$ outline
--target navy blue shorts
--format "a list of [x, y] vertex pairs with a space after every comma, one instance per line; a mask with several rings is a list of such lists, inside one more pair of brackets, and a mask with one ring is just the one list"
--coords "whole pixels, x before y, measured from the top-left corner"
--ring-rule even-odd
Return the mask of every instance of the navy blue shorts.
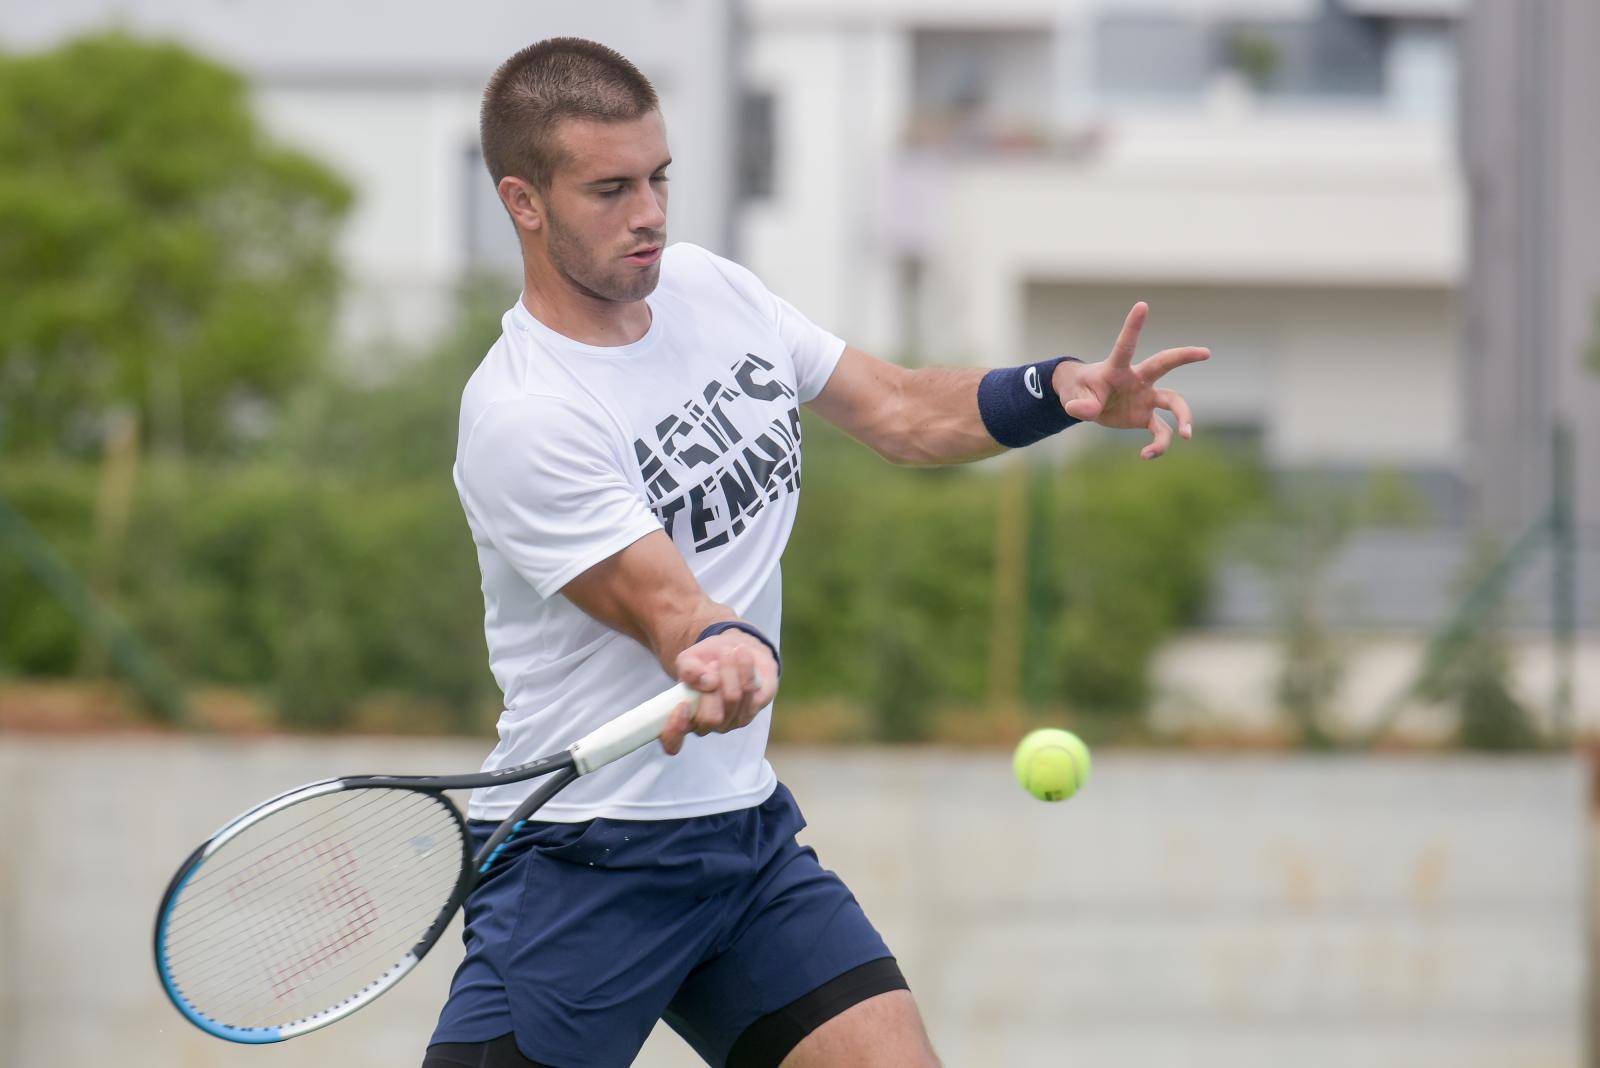
[[[760, 806], [702, 817], [655, 821], [595, 819], [584, 823], [529, 823], [465, 903], [464, 956], [431, 1043], [477, 1043], [513, 1033], [522, 1055], [545, 1064], [602, 1068], [630, 1065], [658, 1019], [665, 1019], [709, 1064], [722, 1065], [746, 1028], [856, 967], [891, 955], [840, 878], [821, 867], [813, 850], [794, 841], [805, 821], [783, 784]], [[472, 821], [477, 846], [498, 825]]]

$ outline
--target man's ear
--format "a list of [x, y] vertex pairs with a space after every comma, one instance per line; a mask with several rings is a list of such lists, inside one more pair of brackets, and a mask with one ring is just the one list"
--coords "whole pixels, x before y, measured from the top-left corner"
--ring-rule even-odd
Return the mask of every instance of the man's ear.
[[499, 181], [497, 191], [504, 205], [519, 229], [531, 232], [541, 229], [545, 208], [543, 200], [529, 182], [521, 178], [508, 175]]

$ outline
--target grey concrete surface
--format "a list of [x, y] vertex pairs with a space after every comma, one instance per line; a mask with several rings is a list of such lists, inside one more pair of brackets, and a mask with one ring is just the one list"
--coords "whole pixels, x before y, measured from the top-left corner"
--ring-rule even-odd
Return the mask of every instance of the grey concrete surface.
[[[1038, 804], [1013, 785], [1004, 755], [899, 750], [781, 751], [772, 758], [811, 819], [803, 838], [848, 881], [903, 962], [947, 1066], [1349, 1066], [1577, 1068], [1584, 1063], [1589, 939], [1588, 768], [1574, 758], [1377, 758], [1100, 754], [1090, 788], [1066, 805]], [[452, 933], [410, 979], [350, 1020], [277, 1048], [234, 1047], [196, 1033], [164, 1002], [150, 962], [152, 912], [172, 869], [194, 844], [232, 814], [285, 787], [335, 773], [449, 771], [476, 767], [482, 747], [469, 742], [360, 739], [236, 741], [138, 737], [59, 740], [0, 735], [0, 988], [0, 1065], [28, 1068], [192, 1068], [252, 1065], [415, 1066], [448, 982], [459, 942]], [[671, 1068], [698, 1063], [672, 1034], [659, 1029], [637, 1063]]]

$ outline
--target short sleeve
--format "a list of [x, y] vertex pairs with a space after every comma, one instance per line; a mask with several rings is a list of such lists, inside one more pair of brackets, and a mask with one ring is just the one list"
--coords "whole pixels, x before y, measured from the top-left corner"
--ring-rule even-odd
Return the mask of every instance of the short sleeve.
[[796, 369], [798, 397], [802, 404], [811, 401], [822, 391], [843, 353], [847, 343], [813, 323], [785, 300], [769, 293], [775, 303], [779, 333], [792, 357]]
[[549, 597], [586, 569], [661, 527], [627, 478], [604, 428], [565, 402], [552, 398], [531, 396], [495, 403], [480, 415], [462, 445], [454, 476], [464, 505], [493, 545], [542, 597]]
[[720, 274], [741, 297], [760, 311], [773, 323], [794, 364], [798, 396], [802, 403], [811, 401], [822, 391], [843, 353], [847, 342], [815, 324], [791, 304], [774, 294], [749, 269], [706, 250], [700, 249]]

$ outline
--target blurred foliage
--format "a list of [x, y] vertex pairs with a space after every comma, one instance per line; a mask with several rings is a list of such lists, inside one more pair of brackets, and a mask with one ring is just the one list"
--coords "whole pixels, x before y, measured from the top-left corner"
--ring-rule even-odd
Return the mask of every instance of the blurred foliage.
[[[191, 465], [179, 476], [169, 463], [150, 464], [142, 473], [115, 589], [115, 608], [153, 651], [190, 683], [216, 683], [260, 689], [272, 697], [286, 726], [331, 727], [345, 723], [361, 700], [387, 689], [455, 710], [431, 729], [481, 728], [495, 698], [485, 659], [476, 563], [446, 467], [434, 480], [370, 484], [335, 473], [257, 462], [222, 466]], [[0, 618], [0, 668], [35, 677], [71, 674], [83, 653], [84, 634], [11, 555], [0, 554], [0, 587], [9, 608]], [[0, 490], [82, 572], [94, 568], [93, 470], [84, 465], [42, 464], [8, 465]]]
[[[114, 606], [157, 654], [190, 683], [235, 685], [268, 694], [286, 725], [316, 729], [372, 722], [385, 729], [485, 730], [498, 700], [485, 659], [476, 559], [449, 475], [458, 391], [495, 327], [486, 317], [471, 317], [455, 337], [376, 388], [328, 380], [294, 400], [282, 434], [258, 459], [206, 464], [147, 463], [138, 476], [126, 542], [115, 554]], [[861, 736], [900, 741], [932, 736], [940, 716], [984, 706], [993, 617], [998, 464], [924, 472], [893, 468], [808, 415], [804, 496], [785, 564], [785, 693], [795, 707], [862, 709]], [[1200, 610], [1216, 535], [1260, 481], [1239, 461], [1187, 447], [1155, 464], [1096, 449], [1065, 466], [1036, 468], [1034, 507], [1048, 536], [1031, 546], [1033, 652], [1041, 669], [1028, 695], [1040, 709], [1081, 711], [1108, 729], [1131, 723], [1146, 701], [1149, 658], [1161, 640]], [[0, 492], [84, 574], [96, 573], [103, 540], [95, 538], [98, 469], [82, 463], [43, 460], [5, 466]], [[0, 553], [0, 591], [15, 609], [0, 616], [0, 670], [27, 675], [70, 675], [83, 660], [82, 635], [12, 558]], [[845, 715], [833, 735], [853, 733]]]
[[[477, 561], [449, 472], [454, 456], [458, 397], [467, 377], [499, 332], [499, 316], [509, 298], [489, 287], [470, 285], [463, 290], [458, 326], [429, 354], [407, 356], [381, 385], [360, 385], [333, 371], [318, 372], [293, 393], [272, 436], [246, 457], [180, 464], [164, 457], [145, 464], [137, 478], [132, 516], [119, 546], [96, 536], [105, 467], [58, 459], [11, 462], [0, 473], [0, 491], [82, 574], [102, 574], [110, 563], [113, 605], [156, 654], [190, 682], [258, 688], [272, 699], [285, 726], [327, 728], [376, 717], [382, 729], [479, 730], [492, 721], [497, 695], [487, 668]], [[0, 553], [0, 595], [17, 608], [0, 616], [0, 670], [29, 675], [70, 675], [86, 640], [63, 610], [8, 554]]]
[[[1511, 652], [1504, 634], [1503, 590], [1484, 602], [1486, 607], [1447, 632], [1448, 640], [1436, 642], [1429, 651], [1414, 689], [1423, 699], [1453, 706], [1457, 714], [1456, 742], [1467, 748], [1499, 751], [1537, 748], [1541, 743], [1540, 733], [1528, 710], [1513, 693]], [[1460, 579], [1468, 602], [1490, 584], [1503, 582], [1499, 575], [1506, 562], [1506, 550], [1487, 540], [1479, 542]]]
[[1278, 44], [1271, 38], [1261, 33], [1239, 28], [1226, 38], [1225, 49], [1228, 64], [1258, 89], [1266, 87], [1281, 65], [1282, 58]]
[[1214, 559], [1224, 533], [1261, 502], [1265, 487], [1259, 469], [1240, 455], [1183, 447], [1155, 462], [1143, 462], [1125, 446], [1099, 448], [1063, 469], [1053, 503], [1056, 534], [1049, 549], [1061, 571], [1061, 604], [1046, 629], [1055, 639], [1047, 661], [1054, 667], [1056, 692], [1081, 713], [1125, 716], [1142, 709], [1149, 696], [1148, 671], [1152, 654], [1178, 627], [1195, 623], [1203, 607]]
[[454, 326], [421, 357], [401, 352], [378, 385], [362, 383], [335, 367], [313, 377], [287, 402], [277, 432], [261, 452], [269, 458], [297, 467], [313, 467], [324, 472], [337, 471], [364, 482], [388, 484], [442, 479], [448, 485], [455, 454], [460, 395], [469, 377], [500, 334], [502, 314], [518, 297], [518, 287], [501, 279], [469, 278], [458, 289]]
[[1282, 660], [1275, 691], [1279, 706], [1303, 746], [1327, 749], [1338, 742], [1325, 721], [1330, 705], [1343, 682], [1351, 649], [1349, 638], [1337, 634], [1329, 619], [1329, 609], [1339, 604], [1352, 616], [1359, 610], [1346, 590], [1331, 587], [1330, 571], [1354, 531], [1379, 527], [1421, 527], [1431, 519], [1426, 499], [1398, 471], [1377, 468], [1356, 484], [1304, 471], [1274, 495], [1269, 525], [1249, 532], [1241, 541], [1248, 558], [1266, 575], [1272, 587], [1276, 611], [1276, 629], [1282, 637]]
[[76, 39], [44, 53], [0, 56], [0, 288], [6, 295], [0, 331], [0, 442], [10, 454], [56, 450], [84, 456], [99, 449], [108, 411], [136, 410], [159, 448], [208, 452], [229, 447], [249, 423], [242, 415], [283, 398], [323, 357], [338, 292], [332, 249], [337, 227], [353, 200], [349, 186], [320, 163], [271, 141], [254, 118], [242, 76], [173, 44], [149, 42], [114, 32]]
[[[908, 471], [890, 467], [831, 428], [807, 416], [805, 486], [797, 525], [786, 556], [784, 638], [789, 698], [865, 699], [873, 736], [894, 741], [928, 737], [942, 715], [966, 714], [985, 703], [995, 614], [996, 519], [1004, 460], [960, 468]], [[1202, 606], [1218, 535], [1261, 490], [1255, 466], [1237, 457], [1185, 447], [1156, 463], [1141, 462], [1125, 448], [1094, 448], [1061, 465], [1035, 464], [1030, 492], [1031, 532], [1028, 561], [1026, 697], [1036, 711], [1071, 712], [1100, 721], [1091, 734], [1134, 722], [1149, 697], [1149, 660], [1163, 639], [1197, 616]]]

